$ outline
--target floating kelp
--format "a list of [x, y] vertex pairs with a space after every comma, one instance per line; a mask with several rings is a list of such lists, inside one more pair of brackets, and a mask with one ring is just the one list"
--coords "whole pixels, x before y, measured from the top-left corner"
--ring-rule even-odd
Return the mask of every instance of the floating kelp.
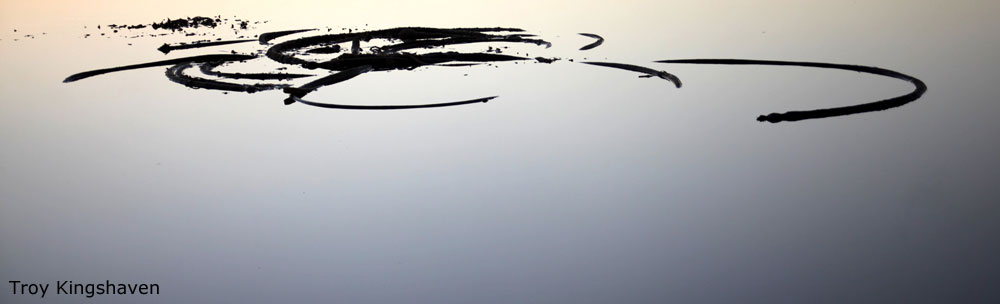
[[[363, 110], [387, 110], [444, 107], [487, 102], [496, 96], [454, 102], [401, 105], [364, 105], [315, 102], [302, 99], [305, 95], [327, 86], [338, 84], [370, 72], [405, 71], [425, 67], [463, 67], [483, 64], [494, 65], [504, 62], [533, 62], [551, 64], [561, 57], [532, 57], [501, 54], [510, 44], [531, 45], [548, 48], [552, 44], [518, 28], [490, 27], [447, 28], [401, 27], [380, 30], [362, 31], [349, 30], [345, 33], [324, 34], [288, 39], [260, 50], [268, 59], [280, 65], [276, 70], [284, 70], [290, 67], [313, 70], [322, 69], [335, 72], [297, 86], [289, 81], [314, 76], [310, 74], [277, 72], [243, 73], [218, 71], [222, 65], [259, 58], [255, 55], [221, 54], [193, 56], [77, 73], [66, 78], [63, 82], [71, 82], [105, 73], [159, 66], [170, 66], [165, 73], [170, 80], [193, 88], [253, 93], [266, 90], [283, 89], [289, 96], [284, 99], [285, 104], [299, 103], [324, 108]], [[896, 78], [912, 83], [916, 87], [912, 92], [898, 97], [852, 106], [761, 115], [757, 120], [770, 122], [793, 121], [830, 117], [883, 110], [901, 106], [921, 97], [927, 88], [923, 82], [915, 78], [895, 71], [874, 67], [826, 63], [732, 59], [685, 59], [658, 61], [662, 63], [752, 65], [778, 65], [849, 70]], [[316, 29], [300, 29], [262, 33], [255, 39], [201, 41], [192, 43], [166, 44], [160, 50], [166, 53], [172, 50], [196, 48], [254, 41], [267, 45], [275, 39], [289, 35], [312, 31]], [[657, 77], [671, 82], [679, 89], [682, 85], [680, 78], [668, 72], [626, 63], [585, 61], [586, 64], [641, 73], [643, 77]], [[228, 19], [195, 17], [170, 20], [153, 25], [154, 28], [175, 30], [190, 27], [217, 27]], [[486, 44], [486, 51], [466, 52], [453, 51], [450, 47], [467, 44]], [[578, 33], [597, 40], [579, 49], [586, 50], [595, 48], [605, 41], [600, 35], [586, 33]], [[228, 79], [267, 82], [245, 84], [223, 81]], [[122, 28], [129, 29], [142, 27], [111, 25], [116, 29]], [[187, 74], [197, 67], [202, 76]], [[242, 30], [249, 22], [237, 19]], [[570, 63], [577, 62], [572, 58], [567, 58]]]
[[195, 27], [195, 28], [200, 26], [214, 28], [223, 20], [217, 18], [203, 17], [199, 16], [197, 17], [175, 19], [169, 19], [159, 23], [150, 24], [153, 29], [158, 29], [181, 30], [187, 28]]
[[67, 83], [103, 74], [134, 69], [146, 68], [159, 66], [174, 65], [189, 62], [227, 61], [236, 61], [252, 59], [258, 57], [253, 55], [231, 54], [213, 54], [211, 55], [203, 55], [179, 58], [132, 65], [110, 68], [101, 69], [83, 72], [72, 75], [66, 78], [63, 82]]
[[679, 89], [682, 85], [680, 79], [676, 76], [670, 73], [664, 71], [660, 71], [648, 68], [629, 64], [602, 62], [582, 62], [582, 63], [594, 65], [614, 68], [637, 72], [645, 74], [649, 76], [655, 76], [670, 81]]
[[[402, 41], [404, 43], [378, 48], [378, 54], [392, 54], [402, 50], [414, 47], [440, 47], [455, 44], [478, 42], [507, 42], [539, 44], [547, 46], [551, 44], [543, 40], [529, 39], [516, 35], [498, 35], [489, 33], [504, 31], [520, 33], [521, 29], [501, 28], [470, 28], [446, 29], [415, 27], [398, 28], [351, 33], [345, 33], [314, 36], [295, 39], [276, 44], [269, 48], [265, 54], [269, 58], [280, 63], [306, 66], [310, 63], [317, 63], [296, 56], [294, 53], [304, 49], [350, 42], [355, 45], [363, 41], [369, 41], [373, 39], [393, 39]], [[356, 47], [351, 51], [357, 55]]]
[[307, 68], [321, 68], [331, 70], [344, 70], [362, 66], [370, 66], [377, 71], [383, 71], [404, 69], [411, 70], [418, 67], [443, 63], [460, 62], [490, 62], [524, 60], [529, 58], [499, 54], [477, 53], [444, 52], [442, 53], [414, 54], [399, 53], [393, 54], [344, 54], [335, 59], [318, 63], [310, 62], [302, 65]]
[[[367, 72], [372, 71], [372, 66], [365, 65], [345, 70], [310, 82], [295, 88], [285, 88], [284, 92], [289, 94], [293, 97], [303, 97], [307, 94], [321, 87], [330, 85], [345, 81]], [[285, 105], [290, 104], [294, 101], [291, 99], [285, 99]]]
[[158, 50], [167, 55], [170, 51], [184, 49], [198, 48], [222, 45], [241, 43], [253, 41], [258, 41], [255, 39], [246, 39], [242, 40], [216, 41], [208, 41], [188, 43], [183, 43], [172, 45], [166, 43], [157, 49]]
[[499, 96], [493, 96], [462, 101], [441, 103], [423, 104], [399, 105], [354, 105], [342, 104], [322, 103], [305, 100], [298, 97], [293, 96], [289, 98], [293, 100], [293, 101], [312, 106], [325, 108], [357, 110], [398, 110], [407, 109], [430, 108], [445, 107], [463, 105], [478, 103], [485, 103]]
[[213, 90], [230, 91], [253, 93], [261, 91], [270, 90], [288, 87], [290, 84], [267, 84], [263, 83], [253, 84], [246, 84], [232, 83], [196, 77], [185, 74], [185, 71], [199, 64], [194, 62], [182, 62], [167, 69], [166, 74], [167, 78], [177, 83], [193, 88], [209, 89]]
[[213, 62], [206, 62], [199, 65], [200, 70], [204, 74], [223, 78], [238, 79], [267, 80], [286, 80], [316, 76], [309, 74], [277, 73], [239, 73], [219, 72], [214, 69], [229, 62], [227, 61], [215, 61]]
[[342, 51], [342, 48], [338, 45], [332, 45], [334, 46], [327, 47], [323, 47], [312, 49], [305, 51], [305, 53], [310, 54], [333, 54], [338, 53]]
[[262, 45], [267, 44], [272, 40], [284, 36], [304, 32], [317, 30], [315, 29], [301, 29], [299, 30], [292, 30], [272, 32], [264, 33], [258, 36], [258, 40]]
[[581, 35], [592, 38], [596, 39], [598, 40], [590, 44], [584, 46], [579, 49], [581, 50], [587, 50], [592, 49], [600, 45], [604, 42], [604, 38], [600, 36], [595, 34], [585, 33], [579, 33], [579, 35]]
[[793, 111], [782, 113], [773, 113], [759, 116], [756, 120], [774, 123], [785, 121], [794, 121], [823, 118], [886, 110], [904, 105], [920, 98], [927, 90], [926, 84], [917, 78], [905, 74], [890, 70], [876, 67], [828, 63], [762, 60], [734, 59], [676, 59], [656, 61], [664, 63], [693, 64], [749, 65], [795, 66], [847, 70], [878, 75], [907, 81], [914, 85], [914, 90], [907, 94], [883, 100], [850, 106], [802, 111]]

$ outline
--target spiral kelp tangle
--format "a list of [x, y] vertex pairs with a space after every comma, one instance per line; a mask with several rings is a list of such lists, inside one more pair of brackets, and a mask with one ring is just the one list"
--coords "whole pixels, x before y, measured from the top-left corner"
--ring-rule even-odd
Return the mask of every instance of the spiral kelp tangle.
[[898, 107], [919, 99], [927, 90], [926, 84], [917, 78], [891, 70], [876, 67], [814, 62], [777, 61], [769, 60], [728, 59], [677, 59], [656, 61], [663, 63], [692, 64], [748, 65], [796, 66], [846, 70], [879, 75], [907, 81], [914, 85], [914, 90], [907, 94], [892, 98], [861, 104], [849, 106], [802, 111], [793, 111], [782, 113], [773, 113], [759, 116], [756, 120], [774, 123], [785, 121], [795, 121], [833, 117], [885, 110]]
[[[485, 53], [442, 52], [426, 54], [419, 54], [402, 51], [418, 48], [441, 47], [460, 44], [497, 42], [518, 43], [527, 43], [545, 46], [552, 46], [549, 42], [520, 34], [498, 35], [489, 32], [524, 32], [520, 28], [469, 28], [447, 29], [416, 27], [397, 28], [351, 33], [344, 33], [313, 36], [290, 40], [273, 45], [266, 52], [267, 57], [279, 63], [298, 65], [311, 69], [320, 68], [332, 70], [344, 70], [360, 66], [371, 65], [375, 71], [402, 69], [412, 69], [420, 66], [459, 61], [488, 62], [492, 61], [527, 60], [522, 57]], [[296, 55], [309, 49], [349, 42], [356, 45], [361, 41], [369, 41], [373, 39], [399, 40], [403, 43], [373, 48], [370, 54], [349, 53], [328, 61], [311, 61]]]
[[[550, 64], [561, 59], [503, 54], [506, 44], [527, 44], [548, 48], [552, 44], [518, 28], [496, 27], [444, 28], [413, 27], [402, 27], [378, 30], [304, 36], [318, 29], [303, 29], [266, 32], [253, 39], [205, 41], [186, 43], [164, 44], [160, 51], [185, 51], [255, 41], [267, 48], [259, 50], [265, 57], [232, 53], [190, 56], [77, 73], [66, 78], [63, 82], [72, 82], [107, 73], [168, 65], [165, 74], [169, 80], [192, 88], [249, 93], [280, 89], [289, 96], [283, 99], [286, 105], [295, 103], [324, 108], [358, 110], [395, 110], [446, 107], [488, 102], [498, 96], [437, 103], [374, 105], [320, 102], [302, 99], [308, 94], [324, 87], [341, 83], [368, 73], [416, 69], [427, 66], [455, 68], [484, 64], [514, 61]], [[684, 59], [657, 61], [661, 63], [688, 64], [777, 65], [848, 70], [879, 75], [908, 81], [916, 87], [912, 92], [898, 97], [851, 106], [760, 115], [758, 121], [777, 122], [824, 118], [884, 110], [901, 106], [920, 98], [928, 87], [919, 79], [894, 71], [875, 67], [827, 63], [737, 59]], [[288, 65], [307, 70], [326, 70], [330, 73], [289, 73], [276, 71], [255, 73], [223, 71], [222, 67], [238, 63], [267, 60], [283, 65], [277, 70], [286, 70]], [[568, 62], [577, 62], [595, 66], [637, 72], [646, 78], [657, 77], [668, 81], [678, 88], [682, 87], [680, 78], [668, 72], [631, 64], [611, 62], [577, 61], [569, 58]], [[462, 52], [447, 49], [453, 45], [487, 44], [486, 51]], [[597, 40], [579, 49], [584, 50], [592, 49], [604, 43], [604, 38], [596, 34], [579, 33]], [[306, 77], [319, 77], [298, 85], [291, 82]]]

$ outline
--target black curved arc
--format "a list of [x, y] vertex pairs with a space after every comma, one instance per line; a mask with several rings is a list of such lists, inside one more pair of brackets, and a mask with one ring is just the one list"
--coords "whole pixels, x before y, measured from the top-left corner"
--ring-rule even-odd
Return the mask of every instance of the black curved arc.
[[477, 103], [485, 103], [499, 96], [493, 96], [462, 101], [441, 103], [408, 105], [356, 105], [338, 104], [322, 103], [304, 100], [298, 97], [292, 96], [290, 98], [297, 102], [316, 107], [338, 109], [361, 110], [394, 110], [407, 109], [430, 108], [445, 107], [463, 105]]
[[317, 30], [315, 29], [301, 29], [297, 30], [291, 30], [271, 32], [261, 34], [257, 37], [260, 44], [264, 45], [268, 43], [272, 40], [284, 36], [304, 32]]
[[200, 70], [204, 74], [223, 78], [236, 79], [268, 80], [285, 80], [315, 76], [316, 75], [304, 74], [282, 73], [238, 73], [222, 72], [215, 70], [219, 66], [230, 61], [215, 61], [211, 62], [206, 62], [199, 65]]
[[604, 41], [604, 38], [598, 35], [589, 33], [579, 33], [579, 36], [580, 35], [596, 39], [598, 40], [590, 44], [584, 46], [579, 49], [580, 50], [589, 50], [601, 45]]
[[226, 91], [253, 93], [261, 91], [270, 90], [288, 87], [288, 84], [244, 84], [224, 82], [220, 81], [190, 76], [184, 73], [188, 69], [192, 68], [201, 63], [191, 62], [184, 62], [175, 65], [167, 69], [165, 74], [169, 80], [186, 86], [192, 88], [197, 88]]
[[74, 74], [66, 78], [63, 82], [67, 83], [91, 77], [108, 73], [136, 69], [160, 66], [173, 65], [188, 62], [228, 61], [239, 61], [252, 59], [258, 57], [254, 55], [230, 54], [212, 54], [210, 55], [203, 55], [186, 57], [138, 64], [129, 65], [117, 67], [93, 70]]
[[816, 62], [781, 61], [769, 60], [730, 59], [678, 59], [676, 60], [662, 60], [656, 62], [667, 63], [694, 64], [748, 65], [796, 66], [835, 69], [853, 71], [889, 77], [906, 81], [914, 85], [914, 90], [909, 93], [896, 97], [862, 104], [840, 107], [800, 111], [792, 111], [781, 113], [773, 113], [759, 116], [756, 120], [774, 123], [785, 121], [794, 121], [841, 116], [885, 110], [902, 106], [918, 99], [928, 90], [925, 83], [917, 78], [895, 71], [877, 67]]
[[407, 42], [386, 46], [379, 49], [383, 52], [396, 52], [409, 49], [437, 47], [461, 44], [479, 43], [488, 42], [503, 42], [530, 43], [540, 45], [551, 46], [551, 43], [543, 40], [537, 39], [524, 38], [519, 36], [499, 36], [495, 37], [463, 37], [449, 38], [434, 40], [420, 40]]
[[672, 82], [676, 88], [680, 88], [682, 86], [682, 82], [677, 76], [665, 71], [660, 71], [645, 67], [630, 64], [606, 62], [581, 62], [581, 63], [593, 65], [613, 68], [625, 70], [642, 73], [651, 76], [655, 76]]
[[267, 57], [277, 62], [287, 64], [304, 65], [311, 62], [286, 53], [314, 46], [336, 44], [358, 40], [368, 40], [377, 38], [392, 39], [398, 39], [406, 41], [425, 39], [454, 38], [477, 38], [502, 37], [498, 35], [490, 34], [486, 32], [504, 31], [519, 32], [524, 30], [513, 28], [462, 28], [446, 29], [419, 27], [401, 27], [395, 28], [362, 32], [331, 34], [306, 37], [285, 41], [272, 46], [264, 53]]
[[416, 54], [403, 53], [381, 54], [363, 54], [357, 55], [345, 54], [331, 60], [319, 63], [305, 65], [306, 68], [311, 66], [331, 70], [344, 70], [361, 66], [372, 66], [374, 70], [379, 71], [405, 69], [411, 69], [423, 66], [457, 62], [463, 63], [486, 62], [528, 60], [528, 58], [503, 54], [481, 53], [438, 52], [434, 53]]
[[361, 74], [369, 72], [373, 70], [372, 66], [367, 65], [357, 67], [341, 71], [337, 73], [326, 76], [310, 82], [298, 87], [293, 88], [291, 87], [285, 89], [284, 92], [297, 97], [303, 97], [307, 94], [321, 87], [336, 84], [353, 78]]

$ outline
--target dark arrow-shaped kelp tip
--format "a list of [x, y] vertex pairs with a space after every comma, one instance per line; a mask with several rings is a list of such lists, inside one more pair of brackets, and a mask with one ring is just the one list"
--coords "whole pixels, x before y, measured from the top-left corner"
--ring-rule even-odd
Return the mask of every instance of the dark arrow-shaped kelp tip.
[[583, 63], [592, 65], [608, 67], [625, 70], [642, 73], [648, 76], [655, 76], [670, 81], [679, 89], [682, 85], [681, 80], [676, 76], [665, 71], [661, 71], [645, 67], [628, 64], [605, 62], [581, 62]]
[[245, 39], [243, 40], [215, 41], [209, 42], [204, 42], [186, 43], [178, 44], [174, 45], [164, 44], [157, 49], [167, 55], [170, 51], [182, 49], [198, 48], [205, 47], [223, 45], [256, 41], [255, 39]]
[[889, 77], [906, 81], [914, 85], [914, 90], [907, 94], [896, 97], [873, 102], [849, 106], [803, 111], [793, 111], [782, 113], [773, 113], [759, 116], [756, 120], [774, 123], [785, 121], [794, 121], [823, 118], [886, 110], [904, 105], [920, 98], [927, 90], [926, 84], [917, 78], [895, 71], [876, 67], [816, 62], [806, 62], [738, 59], [682, 59], [678, 60], [662, 60], [656, 62], [668, 63], [691, 64], [745, 65], [795, 66], [834, 69], [853, 71]]

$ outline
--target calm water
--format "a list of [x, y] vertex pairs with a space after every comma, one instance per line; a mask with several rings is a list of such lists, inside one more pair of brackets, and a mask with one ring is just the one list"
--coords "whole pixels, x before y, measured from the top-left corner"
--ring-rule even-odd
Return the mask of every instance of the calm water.
[[[995, 2], [831, 1], [514, 2], [397, 4], [373, 2], [189, 2], [5, 3], [0, 8], [0, 281], [160, 283], [159, 296], [127, 296], [11, 295], [9, 283], [0, 294], [2, 303], [138, 302], [541, 303], [1000, 303], [1000, 209], [996, 184], [1000, 177], [1000, 104], [993, 80], [1000, 78], [1000, 23]], [[122, 72], [64, 84], [64, 77], [81, 71], [183, 56], [258, 48], [252, 45], [181, 51], [166, 56], [154, 50], [165, 42], [191, 41], [182, 37], [104, 38], [95, 25], [139, 24], [199, 14], [264, 21], [253, 32], [306, 28], [349, 28], [518, 26], [554, 42], [552, 49], [526, 48], [531, 55], [632, 63], [667, 70], [685, 81], [681, 90], [662, 80], [636, 78], [638, 74], [569, 62], [371, 73], [309, 96], [317, 100], [364, 104], [436, 102], [499, 95], [493, 102], [460, 107], [401, 111], [346, 111], [282, 104], [281, 92], [245, 94], [189, 89], [166, 80], [162, 67]], [[912, 89], [906, 82], [851, 72], [787, 67], [667, 65], [651, 61], [683, 58], [738, 58], [819, 61], [880, 66], [919, 77], [931, 88], [920, 100], [897, 109], [837, 118], [775, 124], [754, 121], [761, 114], [853, 104], [901, 95]], [[593, 41], [578, 32], [600, 33], [607, 41], [586, 53], [576, 49]]]

